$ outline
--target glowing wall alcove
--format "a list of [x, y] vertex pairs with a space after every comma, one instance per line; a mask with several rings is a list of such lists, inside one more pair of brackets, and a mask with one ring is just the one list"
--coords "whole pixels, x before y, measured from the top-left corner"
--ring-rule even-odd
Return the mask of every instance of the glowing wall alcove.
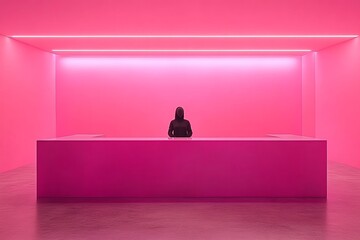
[[61, 136], [80, 133], [102, 133], [108, 136], [131, 137], [151, 137], [166, 136], [169, 121], [174, 117], [175, 108], [182, 105], [185, 109], [185, 117], [191, 121], [195, 137], [217, 137], [262, 136], [268, 133], [284, 133], [301, 134], [301, 107], [302, 95], [301, 90], [302, 64], [301, 56], [225, 56], [203, 57], [198, 56], [128, 57], [82, 57], [58, 56], [56, 63], [56, 89], [57, 135]]

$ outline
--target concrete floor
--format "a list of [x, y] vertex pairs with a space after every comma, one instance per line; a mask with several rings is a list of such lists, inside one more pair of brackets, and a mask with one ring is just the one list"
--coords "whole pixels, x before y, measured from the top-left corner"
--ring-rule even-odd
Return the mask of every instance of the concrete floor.
[[0, 240], [55, 239], [158, 239], [177, 240], [182, 239], [191, 240], [204, 239], [208, 240], [217, 239], [225, 240], [230, 239], [250, 239], [265, 240], [330, 239], [342, 240], [353, 239], [360, 239], [360, 170], [329, 161], [328, 174], [328, 199], [271, 199], [267, 198], [251, 199], [137, 199], [60, 199], [37, 202], [35, 194], [35, 167], [31, 165], [0, 174]]

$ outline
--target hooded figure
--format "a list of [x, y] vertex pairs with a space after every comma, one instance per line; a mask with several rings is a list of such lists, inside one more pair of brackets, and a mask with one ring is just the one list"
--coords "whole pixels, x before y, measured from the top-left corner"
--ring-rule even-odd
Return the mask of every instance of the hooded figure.
[[175, 112], [175, 119], [171, 121], [168, 132], [169, 137], [191, 137], [192, 135], [192, 131], [190, 123], [188, 120], [184, 119], [184, 109], [181, 107], [177, 107], [176, 111]]

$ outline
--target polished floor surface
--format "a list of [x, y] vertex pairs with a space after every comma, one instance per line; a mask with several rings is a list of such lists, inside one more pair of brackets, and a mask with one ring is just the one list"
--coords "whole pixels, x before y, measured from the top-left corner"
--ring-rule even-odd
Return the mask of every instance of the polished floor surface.
[[191, 240], [204, 239], [208, 240], [217, 239], [225, 240], [230, 239], [282, 240], [315, 239], [332, 239], [337, 240], [360, 239], [360, 169], [353, 168], [339, 163], [329, 162], [328, 171], [328, 199], [285, 199], [281, 198], [233, 199], [95, 199], [62, 199], [37, 201], [35, 195], [35, 167], [30, 165], [0, 174], [0, 240], [55, 239], [155, 239], [178, 240], [182, 239]]

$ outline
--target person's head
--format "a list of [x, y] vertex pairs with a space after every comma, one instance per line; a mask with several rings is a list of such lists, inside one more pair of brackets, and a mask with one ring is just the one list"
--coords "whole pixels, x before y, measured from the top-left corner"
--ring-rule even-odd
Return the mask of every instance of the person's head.
[[177, 107], [176, 110], [175, 115], [175, 119], [184, 119], [184, 109], [181, 107]]

